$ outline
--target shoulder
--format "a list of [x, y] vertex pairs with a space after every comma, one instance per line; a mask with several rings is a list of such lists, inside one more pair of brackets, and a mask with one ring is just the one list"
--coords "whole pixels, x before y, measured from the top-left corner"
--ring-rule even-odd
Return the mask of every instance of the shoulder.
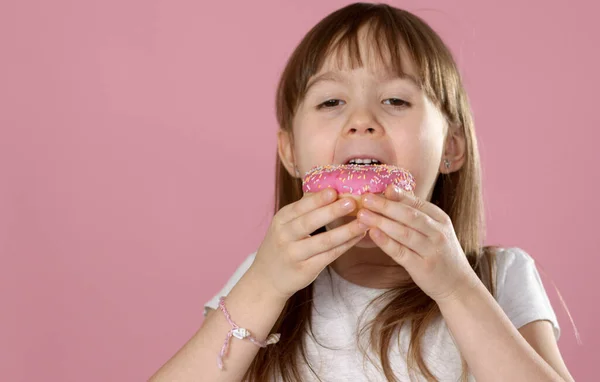
[[256, 256], [256, 251], [246, 257], [236, 269], [230, 277], [224, 284], [221, 288], [209, 301], [205, 302], [204, 307], [204, 316], [206, 316], [211, 309], [216, 309], [218, 305], [219, 298], [228, 294], [247, 271], [253, 263]]
[[524, 250], [518, 247], [508, 247], [504, 248], [498, 248], [495, 253], [496, 263], [496, 277], [504, 281], [506, 277], [510, 277], [510, 275], [528, 268], [536, 268], [534, 259]]
[[495, 272], [498, 297], [500, 298], [504, 294], [514, 292], [510, 289], [532, 282], [541, 283], [536, 265], [534, 259], [523, 249], [516, 247], [497, 248], [495, 254], [496, 272]]
[[499, 298], [503, 294], [516, 292], [514, 288], [538, 286], [543, 288], [542, 281], [534, 258], [526, 251], [518, 247], [498, 248], [495, 255], [496, 263], [496, 276], [497, 290]]
[[560, 336], [560, 330], [556, 316], [537, 268], [534, 258], [521, 248], [513, 247], [496, 249], [496, 300], [513, 323], [518, 328], [537, 320], [551, 321], [556, 339]]
[[503, 265], [507, 266], [529, 264], [534, 264], [534, 259], [526, 251], [521, 248], [517, 247], [506, 247], [502, 248], [498, 248], [496, 251], [496, 256], [498, 261], [498, 265]]

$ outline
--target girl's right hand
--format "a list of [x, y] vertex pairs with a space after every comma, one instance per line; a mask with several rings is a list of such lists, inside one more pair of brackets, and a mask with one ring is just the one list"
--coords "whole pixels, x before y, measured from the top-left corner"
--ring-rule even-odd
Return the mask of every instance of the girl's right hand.
[[336, 190], [326, 189], [317, 193], [306, 194], [298, 201], [284, 207], [275, 214], [264, 240], [259, 248], [254, 261], [248, 272], [256, 276], [279, 297], [286, 299], [313, 282], [324, 268], [361, 240], [369, 228], [355, 219], [346, 224], [326, 232], [311, 236], [311, 233], [341, 217], [345, 216], [356, 208], [356, 202], [351, 198], [342, 198], [338, 200]]

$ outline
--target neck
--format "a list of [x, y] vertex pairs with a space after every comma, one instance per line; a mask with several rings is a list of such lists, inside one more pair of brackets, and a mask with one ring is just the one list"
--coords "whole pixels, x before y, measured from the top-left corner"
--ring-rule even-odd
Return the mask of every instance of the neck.
[[353, 247], [343, 255], [334, 261], [331, 265], [334, 271], [343, 278], [352, 283], [360, 286], [377, 289], [387, 289], [396, 287], [411, 278], [408, 272], [394, 261], [379, 248], [367, 248]]

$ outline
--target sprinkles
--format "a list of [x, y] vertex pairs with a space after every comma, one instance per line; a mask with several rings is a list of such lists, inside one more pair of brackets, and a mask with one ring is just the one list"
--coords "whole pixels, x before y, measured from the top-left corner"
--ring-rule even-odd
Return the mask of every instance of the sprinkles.
[[343, 194], [361, 195], [368, 192], [373, 193], [383, 193], [388, 185], [393, 184], [408, 192], [414, 192], [415, 184], [414, 178], [409, 171], [395, 166], [387, 165], [362, 165], [352, 164], [350, 165], [325, 165], [315, 167], [306, 173], [303, 180], [302, 186], [303, 192], [311, 192], [311, 189], [335, 188], [338, 193]]

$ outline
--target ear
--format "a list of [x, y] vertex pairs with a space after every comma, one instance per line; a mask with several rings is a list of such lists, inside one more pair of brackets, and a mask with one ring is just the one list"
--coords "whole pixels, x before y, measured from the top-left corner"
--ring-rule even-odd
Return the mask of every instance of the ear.
[[[440, 165], [440, 173], [448, 174], [459, 170], [464, 164], [466, 160], [466, 141], [462, 126], [450, 125], [447, 133], [444, 151]], [[445, 165], [449, 162], [449, 166]]]
[[299, 177], [295, 163], [292, 138], [290, 133], [284, 130], [280, 129], [278, 132], [278, 152], [279, 158], [282, 163], [290, 175], [295, 178]]

